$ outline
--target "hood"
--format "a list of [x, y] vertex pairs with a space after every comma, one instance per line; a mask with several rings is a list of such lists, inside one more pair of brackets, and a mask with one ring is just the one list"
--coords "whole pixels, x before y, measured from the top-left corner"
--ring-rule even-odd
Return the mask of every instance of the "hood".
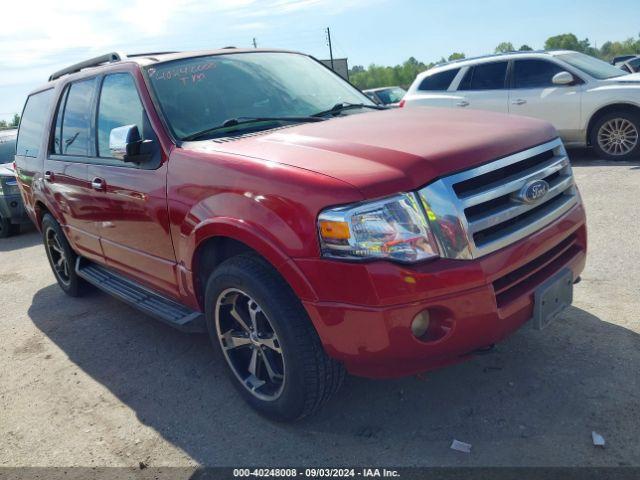
[[611, 78], [609, 79], [603, 80], [604, 82], [615, 83], [621, 83], [625, 84], [627, 83], [640, 84], [640, 72], [635, 72], [637, 73], [632, 73], [618, 77]]
[[417, 107], [396, 109], [349, 115], [317, 123], [305, 124], [238, 138], [183, 143], [183, 148], [241, 155], [288, 165], [312, 171], [344, 181], [358, 188], [367, 199], [417, 189], [438, 177], [448, 175], [551, 140], [558, 135], [549, 123], [537, 120], [482, 111]]

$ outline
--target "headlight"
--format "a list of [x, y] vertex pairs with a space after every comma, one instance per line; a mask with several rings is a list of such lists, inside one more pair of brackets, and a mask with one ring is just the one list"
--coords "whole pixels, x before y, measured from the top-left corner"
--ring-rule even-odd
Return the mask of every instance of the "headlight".
[[404, 262], [416, 262], [436, 257], [438, 253], [435, 241], [415, 193], [399, 195], [381, 200], [325, 210], [319, 216], [319, 232], [323, 256], [344, 259], [386, 259]]

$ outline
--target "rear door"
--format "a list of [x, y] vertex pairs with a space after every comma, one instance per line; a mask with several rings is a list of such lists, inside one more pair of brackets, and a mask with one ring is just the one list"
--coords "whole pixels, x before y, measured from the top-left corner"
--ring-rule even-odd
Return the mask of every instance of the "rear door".
[[504, 113], [508, 113], [508, 92], [506, 83], [507, 79], [508, 61], [495, 61], [469, 66], [467, 67], [457, 88], [455, 99], [453, 101], [453, 106], [459, 108], [467, 108], [494, 111]]
[[65, 87], [59, 100], [56, 112], [53, 135], [49, 153], [44, 162], [44, 191], [48, 199], [48, 203], [61, 223], [70, 242], [78, 253], [91, 259], [102, 260], [102, 253], [99, 240], [98, 229], [92, 216], [96, 206], [93, 198], [95, 193], [91, 188], [87, 173], [87, 165], [95, 149], [92, 130], [93, 103], [97, 90], [97, 77], [72, 82]]
[[454, 80], [460, 71], [460, 68], [454, 68], [429, 75], [423, 78], [418, 85], [409, 91], [404, 97], [406, 106], [422, 106], [453, 107], [454, 93], [449, 91]]
[[[52, 106], [54, 99], [54, 89], [52, 88], [29, 95], [22, 113], [19, 131], [16, 142], [13, 146], [13, 152], [7, 152], [15, 155], [16, 171], [16, 177], [21, 186], [25, 203], [25, 207], [33, 219], [35, 219], [34, 183], [42, 173], [43, 159], [46, 154], [47, 131], [50, 121]], [[14, 158], [9, 158], [5, 161], [10, 161]]]
[[[95, 189], [93, 199], [97, 207], [92, 217], [99, 229], [101, 245], [107, 264], [170, 296], [178, 297], [175, 272], [176, 262], [170, 233], [166, 193], [166, 162], [162, 161], [161, 151], [157, 137], [152, 128], [138, 93], [136, 81], [130, 72], [120, 72], [104, 76], [101, 83], [97, 102], [95, 156], [89, 160], [88, 177]], [[109, 137], [113, 128], [136, 124], [143, 139], [153, 141], [154, 151], [151, 158], [141, 163], [128, 163], [112, 157], [109, 147]]]
[[565, 70], [562, 66], [552, 61], [543, 59], [522, 59], [513, 61], [511, 86], [509, 98], [509, 113], [538, 118], [552, 123], [564, 139], [571, 141], [575, 136], [580, 137], [580, 126], [582, 87], [578, 78], [574, 84], [566, 85], [554, 85], [552, 81], [553, 76]]

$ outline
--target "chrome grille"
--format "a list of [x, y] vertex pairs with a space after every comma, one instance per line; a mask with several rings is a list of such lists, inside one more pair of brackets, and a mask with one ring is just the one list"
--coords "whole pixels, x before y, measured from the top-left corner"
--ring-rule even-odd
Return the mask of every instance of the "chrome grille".
[[[546, 226], [565, 213], [579, 201], [569, 160], [560, 138], [553, 141], [438, 180], [419, 192], [444, 256], [451, 258], [477, 258], [509, 245]], [[526, 185], [535, 180], [543, 180], [549, 185], [546, 194], [534, 202], [526, 203], [514, 197]]]

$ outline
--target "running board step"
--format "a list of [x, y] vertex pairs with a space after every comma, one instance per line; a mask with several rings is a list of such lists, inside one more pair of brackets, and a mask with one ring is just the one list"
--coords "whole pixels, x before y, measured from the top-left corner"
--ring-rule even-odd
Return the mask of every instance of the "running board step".
[[76, 271], [79, 276], [91, 284], [147, 314], [183, 331], [190, 332], [206, 332], [206, 326], [203, 313], [192, 310], [187, 307], [167, 298], [162, 295], [142, 286], [136, 282], [127, 278], [122, 275], [82, 257], [77, 257]]

